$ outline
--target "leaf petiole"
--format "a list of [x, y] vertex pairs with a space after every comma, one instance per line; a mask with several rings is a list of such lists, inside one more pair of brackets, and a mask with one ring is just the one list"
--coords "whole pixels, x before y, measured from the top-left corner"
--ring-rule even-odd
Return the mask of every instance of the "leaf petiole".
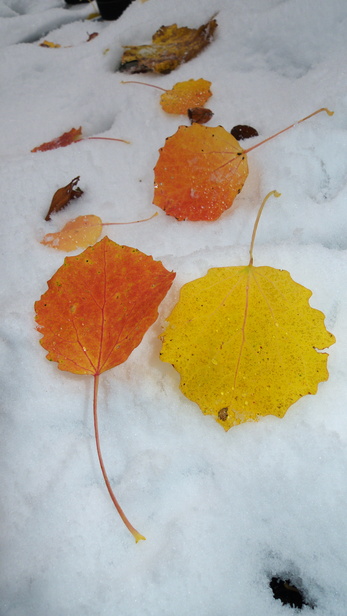
[[106, 486], [112, 501], [125, 525], [134, 537], [136, 542], [147, 539], [137, 531], [131, 524], [124, 513], [115, 496], [106, 472], [101, 452], [98, 426], [97, 403], [99, 380], [99, 374], [94, 374], [94, 385], [93, 406], [94, 428], [97, 452], [100, 466]]
[[298, 124], [303, 122], [317, 114], [323, 111], [324, 111], [330, 116], [331, 116], [335, 113], [326, 108], [321, 108], [294, 123], [271, 136], [265, 139], [259, 143], [255, 145], [252, 146], [244, 151], [246, 154], [258, 147], [271, 140], [283, 133], [294, 127]]
[[254, 225], [251, 242], [250, 249], [249, 254], [250, 252], [250, 257], [249, 266], [253, 265], [253, 251], [256, 234], [260, 218], [266, 203], [271, 196], [280, 197], [282, 193], [278, 193], [275, 189], [267, 194], [263, 200], [258, 212]]

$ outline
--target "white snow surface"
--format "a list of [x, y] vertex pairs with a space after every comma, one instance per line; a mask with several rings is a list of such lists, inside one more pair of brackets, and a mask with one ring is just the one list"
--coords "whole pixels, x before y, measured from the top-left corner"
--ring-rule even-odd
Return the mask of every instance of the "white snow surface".
[[[0, 0], [1, 220], [2, 291], [1, 296], [1, 566], [0, 616], [282, 616], [297, 612], [274, 598], [269, 583], [272, 576], [289, 577], [316, 607], [304, 606], [302, 613], [318, 616], [345, 616], [347, 601], [347, 405], [347, 251], [347, 0], [135, 0], [117, 21], [88, 20], [90, 5], [67, 7], [62, 0]], [[130, 520], [147, 539], [136, 544], [114, 509], [105, 487], [96, 456], [92, 411], [93, 379], [59, 371], [56, 364], [46, 361], [34, 320], [34, 303], [47, 289], [46, 282], [62, 264], [65, 254], [39, 244], [45, 233], [56, 231], [76, 215], [97, 214], [107, 223], [145, 218], [158, 210], [153, 204], [153, 169], [164, 140], [189, 120], [161, 111], [158, 90], [120, 82], [134, 77], [117, 72], [124, 45], [147, 43], [161, 24], [198, 27], [217, 12], [218, 27], [214, 42], [196, 58], [166, 76], [142, 75], [135, 77], [168, 89], [178, 81], [202, 77], [212, 82], [212, 126], [252, 125], [260, 135], [245, 143], [245, 148], [324, 106], [334, 110], [332, 118], [323, 112], [249, 154], [250, 177], [232, 206], [217, 222], [179, 222], [163, 213], [143, 224], [107, 228], [107, 235], [118, 243], [133, 246], [159, 260], [178, 275], [160, 308], [159, 318], [124, 364], [101, 375], [99, 394], [101, 446], [113, 489]], [[337, 337], [329, 352], [329, 380], [291, 407], [282, 420], [272, 416], [225, 431], [179, 391], [179, 374], [159, 359], [160, 336], [183, 283], [204, 275], [210, 267], [246, 264], [254, 220], [263, 196], [276, 188], [283, 196], [268, 202], [260, 222], [254, 253], [255, 264], [287, 269], [295, 280], [313, 291], [310, 305], [325, 312], [327, 329]], [[32, 148], [80, 125], [85, 135], [128, 139], [132, 144], [88, 140], [49, 152], [31, 153]], [[84, 195], [47, 223], [43, 220], [54, 192], [79, 174]], [[38, 46], [44, 38], [67, 47], [49, 49]], [[100, 35], [85, 43], [92, 31]]]

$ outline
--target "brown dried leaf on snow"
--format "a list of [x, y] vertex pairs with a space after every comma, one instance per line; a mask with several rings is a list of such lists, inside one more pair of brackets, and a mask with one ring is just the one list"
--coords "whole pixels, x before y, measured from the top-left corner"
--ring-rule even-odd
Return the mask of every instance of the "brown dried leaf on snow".
[[165, 74], [169, 73], [181, 64], [190, 60], [195, 57], [211, 42], [215, 30], [218, 24], [213, 17], [210, 21], [196, 29], [185, 27], [178, 28], [176, 24], [168, 26], [163, 26], [156, 31], [152, 38], [152, 44], [148, 45], [132, 46], [125, 46], [125, 50], [122, 57], [119, 69], [121, 72], [136, 73], [152, 72]]
[[78, 183], [80, 179], [80, 176], [76, 176], [68, 185], [57, 190], [53, 196], [51, 204], [45, 219], [48, 222], [51, 218], [51, 214], [56, 213], [66, 207], [71, 200], [82, 196], [83, 192], [78, 186], [75, 190], [75, 187]]

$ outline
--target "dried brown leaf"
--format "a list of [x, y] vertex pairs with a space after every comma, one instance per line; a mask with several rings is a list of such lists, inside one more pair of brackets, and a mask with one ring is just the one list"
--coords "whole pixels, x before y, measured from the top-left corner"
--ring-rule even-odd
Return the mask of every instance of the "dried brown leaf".
[[67, 206], [70, 201], [83, 195], [83, 191], [79, 187], [75, 188], [80, 179], [80, 176], [77, 176], [67, 185], [57, 190], [53, 196], [51, 204], [45, 219], [47, 221], [51, 220], [51, 214], [58, 212]]

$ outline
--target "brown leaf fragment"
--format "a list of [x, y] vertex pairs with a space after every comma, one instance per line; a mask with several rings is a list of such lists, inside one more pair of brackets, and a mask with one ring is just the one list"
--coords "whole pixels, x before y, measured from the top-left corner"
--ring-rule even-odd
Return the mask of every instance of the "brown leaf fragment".
[[258, 133], [256, 129], [247, 125], [237, 125], [232, 128], [230, 132], [233, 137], [239, 141], [245, 139], [253, 137], [258, 136]]
[[193, 29], [186, 27], [179, 27], [175, 24], [168, 26], [163, 26], [156, 31], [152, 38], [152, 44], [136, 46], [125, 46], [125, 50], [122, 57], [119, 72], [138, 73], [152, 72], [164, 74], [169, 73], [181, 64], [190, 60], [195, 57], [211, 42], [215, 30], [218, 24], [213, 17], [211, 20], [197, 29]]
[[88, 34], [88, 38], [86, 42], [88, 42], [92, 40], [100, 34], [98, 32], [94, 32], [90, 34]]
[[51, 204], [45, 219], [47, 221], [51, 220], [51, 214], [58, 212], [67, 206], [70, 201], [83, 195], [83, 191], [78, 187], [74, 188], [80, 180], [80, 176], [76, 176], [68, 185], [57, 190], [53, 196]]
[[213, 116], [213, 112], [209, 109], [202, 107], [196, 107], [188, 109], [188, 117], [190, 120], [192, 125], [194, 123], [203, 124], [207, 123], [212, 117]]

